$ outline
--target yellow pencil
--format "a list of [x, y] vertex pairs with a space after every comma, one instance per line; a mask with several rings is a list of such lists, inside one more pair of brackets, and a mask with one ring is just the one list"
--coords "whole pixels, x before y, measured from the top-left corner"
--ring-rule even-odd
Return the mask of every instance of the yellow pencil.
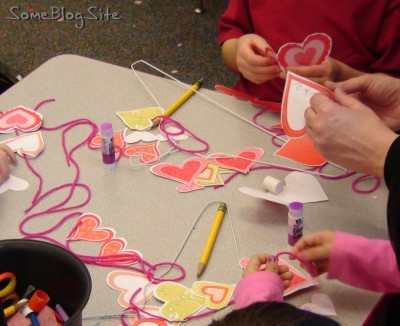
[[[204, 84], [204, 80], [200, 79], [201, 80], [196, 81], [194, 85], [189, 89], [176, 101], [165, 111], [164, 116], [169, 116], [174, 112], [185, 102]], [[160, 121], [159, 119], [158, 119], [153, 122], [153, 127], [159, 126], [158, 125]]]
[[205, 245], [199, 262], [198, 265], [197, 272], [197, 276], [200, 276], [203, 272], [208, 262], [208, 260], [214, 245], [219, 229], [224, 217], [225, 213], [227, 209], [227, 205], [225, 203], [221, 203], [219, 207], [212, 227]]

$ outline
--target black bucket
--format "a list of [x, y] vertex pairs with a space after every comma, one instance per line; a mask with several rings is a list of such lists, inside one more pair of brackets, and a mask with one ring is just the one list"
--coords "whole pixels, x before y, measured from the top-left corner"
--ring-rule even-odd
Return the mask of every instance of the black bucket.
[[49, 306], [54, 309], [56, 304], [60, 304], [69, 316], [69, 320], [62, 325], [67, 326], [82, 326], [82, 312], [88, 301], [90, 296], [92, 284], [90, 275], [88, 270], [84, 263], [79, 260], [75, 255], [61, 247], [47, 242], [35, 240], [13, 239], [11, 240], [0, 240], [0, 273], [7, 272], [11, 272], [16, 275], [17, 283], [15, 291], [21, 296], [30, 284], [47, 293], [50, 298]]

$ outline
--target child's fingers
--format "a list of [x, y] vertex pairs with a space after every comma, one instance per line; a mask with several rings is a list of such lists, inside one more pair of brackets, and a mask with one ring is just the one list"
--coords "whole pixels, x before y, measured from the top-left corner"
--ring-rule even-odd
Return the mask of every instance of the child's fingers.
[[265, 265], [265, 271], [267, 271], [277, 273], [279, 272], [279, 267], [276, 259], [275, 256], [272, 255], [268, 257], [268, 260], [266, 264]]

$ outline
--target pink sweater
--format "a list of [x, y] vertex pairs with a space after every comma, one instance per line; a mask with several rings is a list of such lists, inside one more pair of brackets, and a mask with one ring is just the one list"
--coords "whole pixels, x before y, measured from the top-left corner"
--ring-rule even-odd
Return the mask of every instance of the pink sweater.
[[[389, 240], [369, 239], [359, 236], [337, 231], [333, 248], [333, 253], [329, 264], [328, 279], [337, 279], [349, 285], [368, 290], [387, 293], [400, 293], [400, 272], [396, 262], [396, 257]], [[253, 303], [264, 301], [283, 301], [283, 285], [278, 275], [270, 272], [257, 272], [249, 275], [241, 280], [237, 285], [234, 292], [234, 296], [237, 308], [243, 308]]]

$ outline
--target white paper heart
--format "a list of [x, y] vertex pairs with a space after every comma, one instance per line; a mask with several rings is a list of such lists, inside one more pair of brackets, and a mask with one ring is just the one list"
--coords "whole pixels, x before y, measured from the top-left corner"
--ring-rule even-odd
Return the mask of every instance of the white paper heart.
[[0, 194], [3, 193], [8, 190], [19, 191], [20, 191], [24, 190], [28, 188], [29, 184], [28, 182], [24, 180], [11, 175], [10, 175], [9, 179], [6, 180], [0, 187]]
[[[148, 131], [135, 131], [128, 135], [126, 135], [126, 133], [128, 129], [125, 129], [124, 136], [124, 141], [127, 143], [136, 143], [140, 141], [146, 142], [150, 142], [158, 140], [159, 141], [165, 141], [168, 139], [161, 133], [155, 135], [152, 133]], [[166, 128], [167, 132], [170, 133], [170, 138], [171, 138], [175, 140], [183, 140], [188, 138], [188, 134], [181, 134], [173, 135], [181, 131], [177, 128], [171, 126]]]
[[318, 314], [326, 316], [332, 316], [336, 315], [336, 312], [332, 301], [328, 295], [321, 293], [316, 293], [311, 296], [311, 302], [305, 304], [301, 306], [301, 309], [309, 311]]
[[275, 202], [286, 205], [296, 201], [304, 203], [324, 201], [329, 199], [319, 182], [313, 175], [306, 173], [295, 171], [288, 174], [285, 179], [286, 184], [282, 192], [276, 195], [269, 192], [264, 191], [247, 187], [240, 187], [239, 190], [243, 193], [255, 197]]

